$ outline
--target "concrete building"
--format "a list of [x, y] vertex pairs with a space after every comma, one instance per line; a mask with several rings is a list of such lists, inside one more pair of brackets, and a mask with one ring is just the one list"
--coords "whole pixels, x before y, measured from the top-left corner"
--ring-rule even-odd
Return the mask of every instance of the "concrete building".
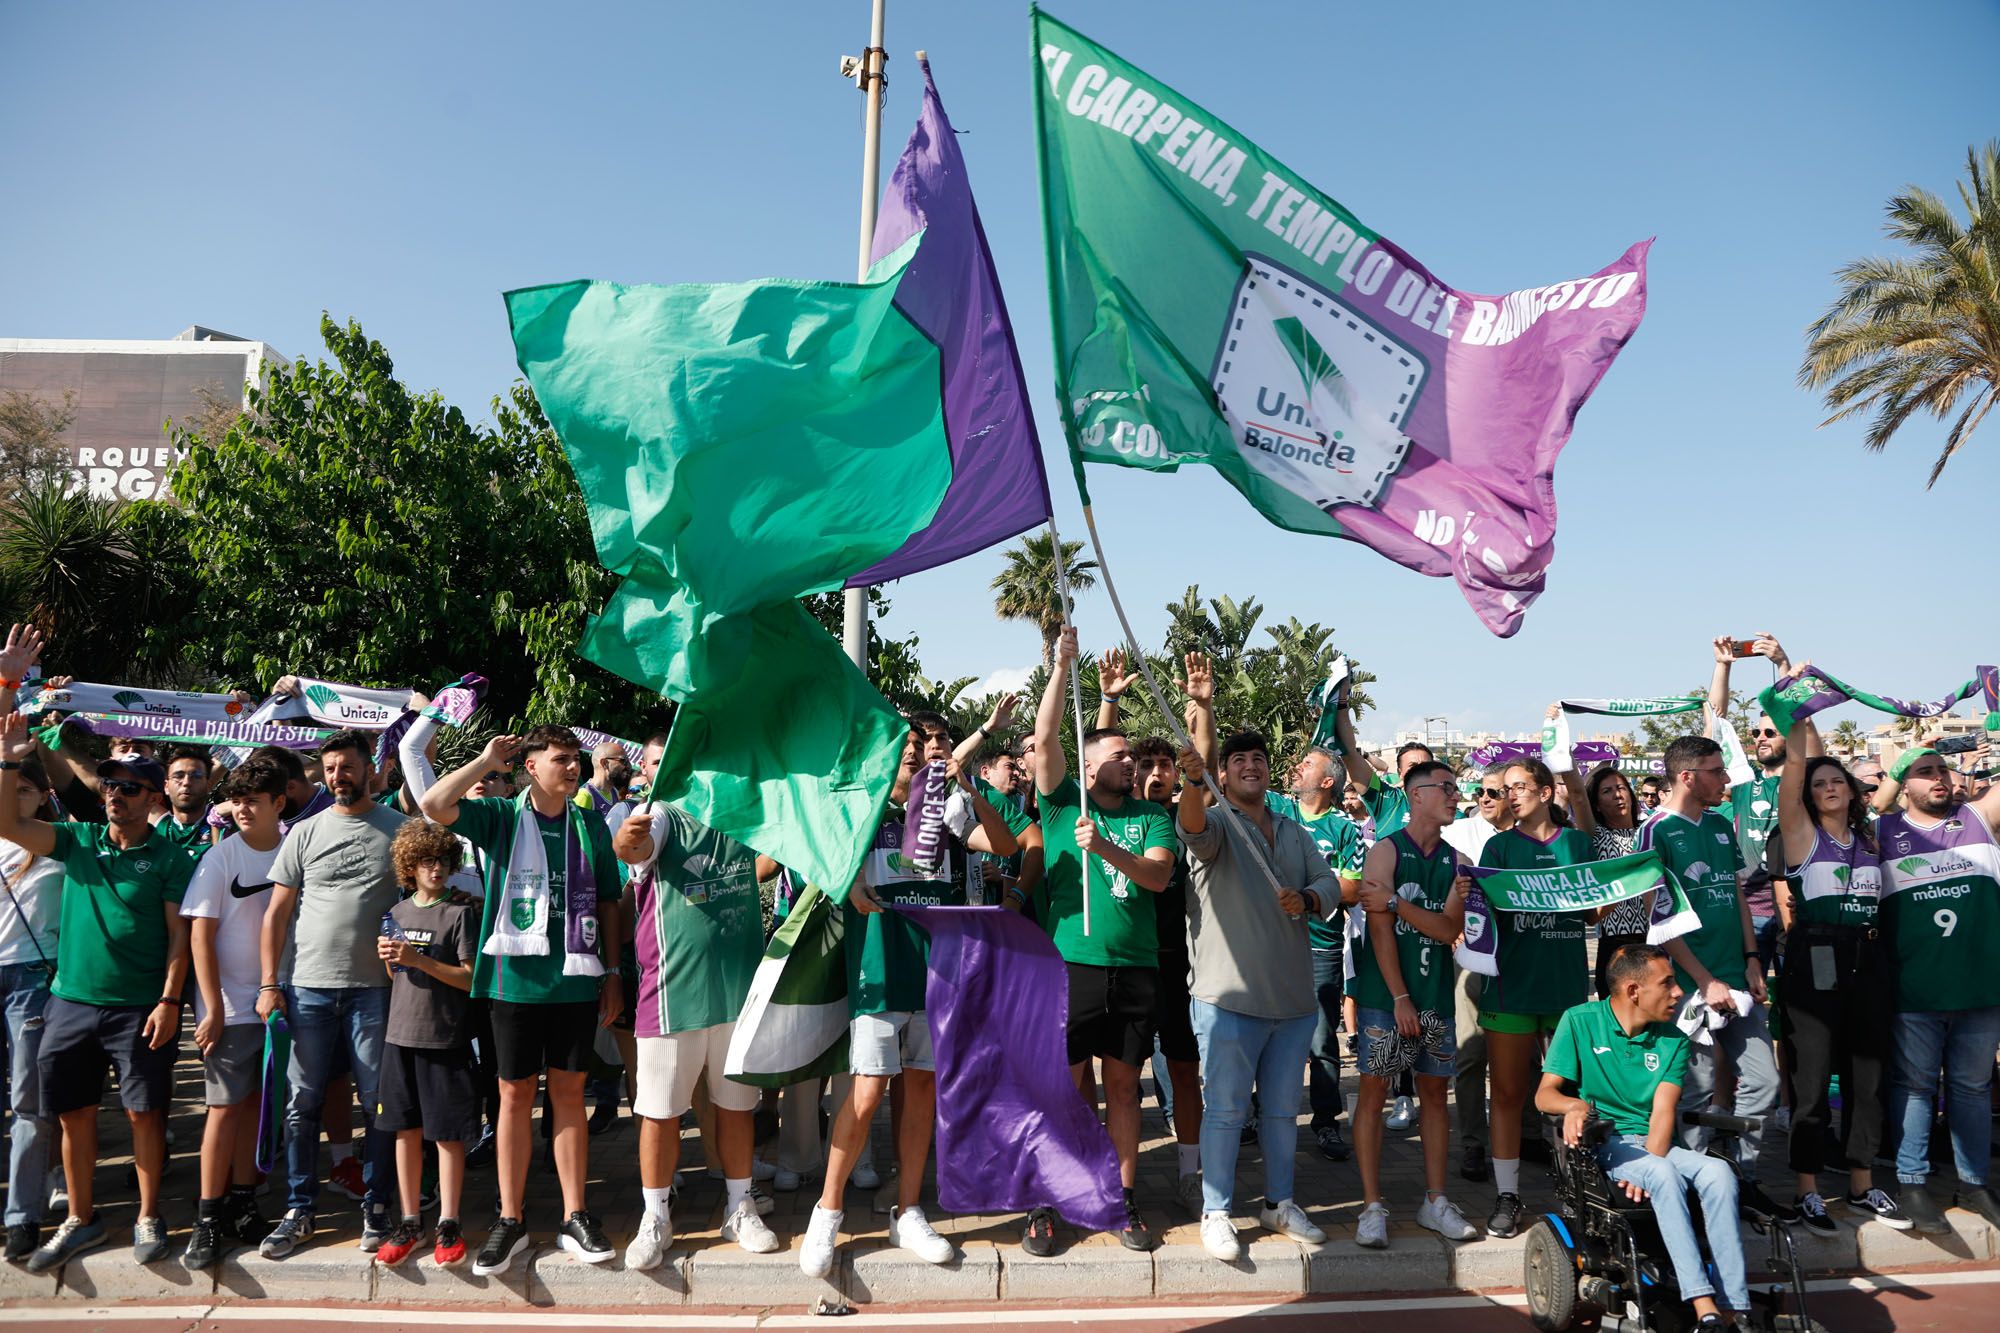
[[268, 364], [290, 364], [267, 344], [192, 325], [169, 340], [125, 340], [0, 338], [0, 396], [20, 392], [56, 406], [73, 394], [74, 419], [64, 436], [79, 483], [97, 497], [139, 499], [159, 493], [177, 454], [164, 432], [165, 422], [193, 417], [213, 401], [244, 403], [246, 387], [260, 381]]

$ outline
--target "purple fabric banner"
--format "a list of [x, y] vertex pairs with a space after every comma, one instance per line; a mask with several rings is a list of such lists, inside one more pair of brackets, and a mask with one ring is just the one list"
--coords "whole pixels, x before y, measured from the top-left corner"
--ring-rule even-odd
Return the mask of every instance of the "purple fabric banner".
[[[1470, 767], [1482, 769], [1526, 759], [1541, 759], [1543, 755], [1542, 744], [1538, 741], [1497, 742], [1476, 749], [1468, 755], [1467, 763]], [[1621, 754], [1613, 743], [1599, 741], [1575, 742], [1571, 748], [1572, 759], [1579, 769], [1618, 760]]]
[[941, 1206], [955, 1213], [1018, 1212], [1049, 1205], [1074, 1226], [1102, 1231], [1124, 1225], [1118, 1158], [1106, 1133], [1070, 1078], [1066, 1049], [1067, 970], [1049, 937], [1033, 922], [1000, 908], [898, 907], [931, 934], [927, 1008], [936, 1060], [938, 1193]]
[[941, 350], [945, 423], [953, 464], [952, 480], [933, 520], [887, 557], [846, 581], [850, 588], [880, 583], [955, 560], [1031, 529], [1049, 519], [1051, 505], [1036, 432], [1004, 302], [960, 151], [925, 61], [923, 100], [918, 122], [884, 195], [870, 258], [880, 260], [920, 231], [929, 229], [898, 290], [896, 307]]

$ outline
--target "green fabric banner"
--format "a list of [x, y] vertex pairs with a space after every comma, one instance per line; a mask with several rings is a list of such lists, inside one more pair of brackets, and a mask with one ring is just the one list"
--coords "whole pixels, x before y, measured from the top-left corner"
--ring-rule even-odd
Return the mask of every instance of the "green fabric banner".
[[1512, 912], [1570, 912], [1592, 910], [1640, 896], [1663, 883], [1679, 898], [1656, 852], [1646, 851], [1615, 858], [1541, 870], [1468, 869], [1495, 909]]

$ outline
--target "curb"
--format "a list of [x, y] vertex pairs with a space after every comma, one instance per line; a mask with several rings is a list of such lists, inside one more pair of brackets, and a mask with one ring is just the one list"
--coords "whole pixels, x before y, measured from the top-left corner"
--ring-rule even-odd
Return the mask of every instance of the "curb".
[[[1146, 1255], [1113, 1245], [1079, 1244], [1044, 1260], [984, 1240], [967, 1242], [952, 1263], [936, 1267], [885, 1245], [846, 1244], [834, 1274], [819, 1280], [800, 1273], [795, 1248], [757, 1256], [727, 1244], [671, 1252], [663, 1266], [646, 1274], [626, 1270], [620, 1259], [589, 1266], [546, 1246], [499, 1277], [475, 1278], [468, 1267], [442, 1272], [420, 1258], [387, 1270], [350, 1245], [306, 1250], [283, 1260], [267, 1260], [250, 1248], [230, 1253], [214, 1274], [191, 1274], [174, 1258], [142, 1269], [121, 1245], [78, 1256], [57, 1273], [35, 1274], [0, 1264], [0, 1301], [75, 1301], [294, 1300], [552, 1308], [695, 1306], [707, 1308], [807, 1307], [822, 1298], [877, 1305], [1241, 1295], [1476, 1292], [1520, 1287], [1525, 1236], [1454, 1244], [1427, 1233], [1397, 1232], [1386, 1250], [1360, 1250], [1343, 1234], [1320, 1246], [1245, 1234], [1244, 1258], [1228, 1265], [1208, 1258], [1198, 1244], [1167, 1244]], [[1949, 1235], [1929, 1237], [1870, 1224], [1829, 1237], [1798, 1235], [1799, 1254], [1813, 1277], [1854, 1274], [1882, 1276], [1923, 1266], [2000, 1260], [2000, 1231], [1967, 1209], [1951, 1208]], [[1766, 1242], [1754, 1233], [1745, 1238], [1747, 1267], [1753, 1275], [1765, 1270]]]

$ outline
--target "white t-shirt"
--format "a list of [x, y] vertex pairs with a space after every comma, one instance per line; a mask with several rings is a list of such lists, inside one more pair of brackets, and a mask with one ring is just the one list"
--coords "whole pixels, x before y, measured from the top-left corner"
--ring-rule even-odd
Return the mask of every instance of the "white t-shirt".
[[0, 841], [0, 876], [12, 892], [14, 902], [7, 902], [5, 894], [0, 894], [0, 965], [55, 962], [64, 874], [63, 863], [48, 857], [33, 857], [15, 843]]
[[[226, 1025], [257, 1025], [256, 1005], [261, 976], [260, 935], [272, 888], [271, 869], [278, 855], [278, 845], [259, 853], [238, 836], [211, 847], [198, 862], [180, 910], [184, 918], [212, 918], [218, 921], [215, 946]], [[205, 1006], [196, 987], [197, 1022], [204, 1017]]]

